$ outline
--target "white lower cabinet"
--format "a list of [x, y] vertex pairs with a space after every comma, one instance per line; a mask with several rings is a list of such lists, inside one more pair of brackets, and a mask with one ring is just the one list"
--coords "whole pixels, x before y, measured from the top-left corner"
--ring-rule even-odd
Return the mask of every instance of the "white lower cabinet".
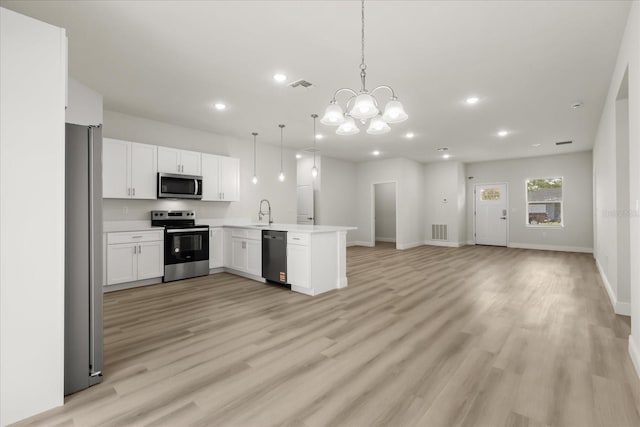
[[224, 266], [224, 232], [223, 228], [210, 228], [209, 245], [209, 269], [220, 268]]
[[288, 284], [306, 288], [311, 288], [310, 271], [310, 246], [287, 243], [287, 268]]
[[138, 245], [137, 262], [137, 280], [141, 280], [146, 279], [163, 276], [164, 274], [164, 241], [155, 241], [151, 242], [142, 242]]
[[136, 256], [137, 243], [130, 243], [128, 244], [118, 244], [108, 245], [107, 250], [107, 285], [129, 282], [137, 280], [137, 254]]
[[234, 229], [231, 234], [231, 257], [230, 268], [239, 271], [256, 276], [262, 276], [262, 258], [261, 231], [257, 230]]
[[134, 232], [108, 233], [107, 239], [106, 280], [107, 285], [111, 285], [164, 276], [164, 236], [163, 231], [150, 231], [148, 232]]

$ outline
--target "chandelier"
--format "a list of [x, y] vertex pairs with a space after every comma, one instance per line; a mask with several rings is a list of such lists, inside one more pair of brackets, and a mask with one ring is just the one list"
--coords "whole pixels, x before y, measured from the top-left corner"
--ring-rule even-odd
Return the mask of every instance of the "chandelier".
[[[358, 120], [364, 125], [370, 119], [369, 125], [366, 131], [369, 134], [383, 134], [390, 131], [389, 124], [404, 122], [408, 117], [402, 105], [395, 95], [394, 91], [390, 86], [382, 85], [375, 88], [369, 92], [366, 88], [365, 38], [364, 0], [361, 1], [361, 21], [362, 25], [361, 38], [361, 62], [360, 67], [361, 89], [357, 92], [349, 88], [338, 89], [326, 109], [320, 123], [331, 126], [338, 126], [336, 133], [340, 135], [353, 135], [361, 132], [354, 120]], [[380, 89], [385, 89], [391, 92], [391, 99], [386, 103], [383, 113], [380, 112], [379, 105], [373, 94]], [[337, 101], [337, 95], [345, 91], [351, 95], [346, 102], [346, 113]]]

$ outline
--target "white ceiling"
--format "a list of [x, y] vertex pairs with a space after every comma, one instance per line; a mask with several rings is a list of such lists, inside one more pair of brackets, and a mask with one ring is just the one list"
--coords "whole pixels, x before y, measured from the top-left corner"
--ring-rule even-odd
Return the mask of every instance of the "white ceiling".
[[[591, 149], [631, 2], [607, 1], [372, 1], [366, 3], [366, 52], [369, 87], [386, 84], [394, 88], [410, 117], [385, 135], [336, 136], [334, 129], [318, 124], [319, 131], [328, 137], [317, 143], [323, 154], [356, 161], [369, 160], [374, 149], [382, 151], [382, 157], [405, 157], [424, 162], [438, 160], [437, 147], [448, 146], [453, 159], [467, 161], [522, 157]], [[279, 144], [278, 123], [285, 123], [285, 145], [301, 150], [312, 145], [312, 113], [322, 114], [335, 89], [345, 87], [359, 88], [360, 36], [360, 2], [350, 1], [1, 1], [1, 5], [68, 30], [70, 75], [102, 94], [107, 109], [250, 140], [252, 131], [259, 132], [259, 143]], [[272, 75], [281, 70], [292, 80], [303, 78], [315, 84], [311, 89], [293, 88], [273, 82]], [[219, 100], [229, 104], [226, 112], [215, 111], [210, 105]], [[470, 95], [478, 95], [482, 100], [472, 108], [463, 102]], [[500, 128], [512, 132], [506, 139], [495, 136]], [[573, 145], [556, 147], [554, 141], [574, 140]], [[569, 108], [575, 100], [585, 103], [580, 111]], [[402, 136], [409, 130], [417, 135], [410, 141]]]

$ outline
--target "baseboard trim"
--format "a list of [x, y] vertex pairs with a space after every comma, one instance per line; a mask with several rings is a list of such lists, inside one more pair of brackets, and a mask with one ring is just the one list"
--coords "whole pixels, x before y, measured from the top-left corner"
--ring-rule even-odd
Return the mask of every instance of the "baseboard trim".
[[523, 243], [517, 243], [511, 242], [506, 246], [513, 248], [539, 250], [557, 251], [566, 252], [591, 253], [593, 253], [593, 248], [583, 247], [566, 246], [546, 245], [542, 245]]
[[374, 247], [374, 244], [371, 242], [356, 241], [348, 243], [347, 242], [347, 246], [361, 246], [370, 247]]
[[447, 247], [460, 247], [464, 245], [464, 243], [456, 242], [443, 241], [431, 240], [426, 240], [422, 243], [424, 243], [424, 245], [434, 246]]
[[468, 240], [467, 242], [466, 240], [466, 245], [476, 245], [475, 241], [473, 240]]
[[413, 242], [409, 243], [405, 243], [401, 244], [402, 243], [396, 243], [396, 249], [402, 250], [409, 249], [421, 246], [425, 245], [424, 244], [424, 242]]
[[598, 259], [594, 257], [598, 271], [608, 295], [613, 308], [616, 314], [620, 315], [631, 316], [631, 310], [630, 303], [626, 302], [621, 302], [617, 300], [617, 296], [612, 287]]
[[121, 290], [139, 287], [151, 285], [158, 284], [162, 283], [162, 277], [147, 279], [138, 281], [121, 283], [112, 285], [107, 285], [103, 286], [103, 293], [106, 293]]
[[376, 241], [384, 242], [388, 242], [395, 243], [396, 241], [396, 239], [394, 238], [388, 238], [380, 237], [376, 237]]
[[632, 363], [638, 376], [639, 379], [640, 377], [640, 351], [636, 345], [635, 344], [635, 340], [633, 339], [633, 335], [629, 335], [629, 352]]

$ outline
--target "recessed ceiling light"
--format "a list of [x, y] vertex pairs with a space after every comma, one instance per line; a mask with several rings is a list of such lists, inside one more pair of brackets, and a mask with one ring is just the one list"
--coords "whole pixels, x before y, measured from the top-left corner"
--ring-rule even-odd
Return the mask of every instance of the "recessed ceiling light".
[[535, 143], [531, 145], [534, 147], [538, 147], [542, 145], [539, 143]]
[[287, 78], [286, 75], [285, 75], [281, 73], [278, 73], [273, 76], [273, 79], [278, 82], [282, 82], [286, 81]]
[[409, 132], [405, 134], [405, 137], [409, 139], [413, 138], [416, 135], [412, 132]]
[[464, 101], [468, 104], [471, 105], [475, 104], [479, 102], [479, 98], [478, 97], [472, 96], [473, 97], [469, 97]]
[[302, 157], [302, 155], [300, 154], [296, 154], [296, 159], [301, 159]]
[[583, 107], [583, 103], [579, 101], [572, 103], [571, 108], [574, 109], [578, 109], [582, 107]]
[[316, 139], [320, 140], [324, 138], [324, 135], [320, 134], [316, 134]]
[[227, 108], [226, 104], [219, 102], [217, 103], [215, 103], [214, 106], [217, 110], [221, 111], [226, 109]]
[[437, 148], [436, 150], [441, 152], [445, 152], [449, 150], [448, 149], [447, 147], [440, 147], [442, 148]]
[[376, 150], [372, 152], [372, 155], [377, 156], [381, 155], [380, 154], [380, 151]]
[[446, 153], [442, 155], [443, 160], [444, 159], [446, 159], [450, 158], [450, 154]]
[[504, 130], [500, 130], [497, 134], [499, 135], [497, 136], [503, 137], [507, 136], [509, 133], [508, 131]]

